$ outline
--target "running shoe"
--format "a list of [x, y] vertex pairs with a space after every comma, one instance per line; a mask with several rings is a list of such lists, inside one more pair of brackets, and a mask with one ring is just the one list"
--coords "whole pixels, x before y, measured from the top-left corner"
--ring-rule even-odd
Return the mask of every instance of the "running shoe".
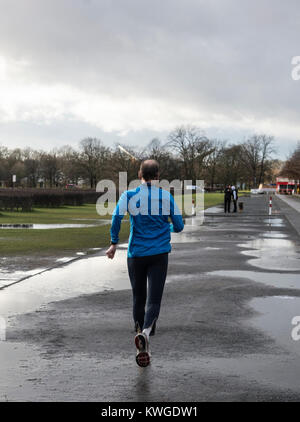
[[135, 335], [135, 344], [137, 351], [136, 359], [136, 363], [141, 367], [147, 367], [150, 363], [150, 358], [149, 343], [146, 334], [142, 333]]
[[149, 366], [151, 357], [149, 352], [141, 352], [137, 351], [136, 360], [137, 365], [141, 367], [145, 367]]
[[135, 337], [135, 345], [138, 351], [142, 352], [148, 350], [148, 347], [149, 343], [147, 337], [145, 333], [138, 333]]

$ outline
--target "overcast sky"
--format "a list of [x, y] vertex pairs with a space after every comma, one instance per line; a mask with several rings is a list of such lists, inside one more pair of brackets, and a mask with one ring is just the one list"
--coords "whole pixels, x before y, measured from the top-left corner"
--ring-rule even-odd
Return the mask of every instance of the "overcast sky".
[[300, 0], [48, 0], [0, 0], [0, 144], [15, 147], [29, 146], [46, 149], [69, 144], [75, 146], [85, 136], [99, 136], [108, 146], [118, 142], [145, 146], [154, 136], [164, 138], [169, 131], [180, 124], [193, 124], [202, 128], [210, 136], [237, 142], [254, 133], [266, 133], [275, 136], [278, 150], [283, 159], [294, 148], [300, 136], [300, 81], [294, 81], [291, 76], [293, 56], [300, 56]]

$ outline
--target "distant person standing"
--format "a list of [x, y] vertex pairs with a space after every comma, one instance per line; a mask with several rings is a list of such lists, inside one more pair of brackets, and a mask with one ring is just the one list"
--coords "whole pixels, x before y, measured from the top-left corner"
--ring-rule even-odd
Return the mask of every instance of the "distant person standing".
[[224, 191], [224, 212], [227, 213], [227, 212], [230, 213], [231, 203], [232, 194], [232, 190], [230, 185], [226, 185], [226, 187]]
[[232, 193], [234, 208], [233, 212], [235, 213], [237, 212], [237, 208], [238, 194], [238, 189], [234, 186], [232, 186]]

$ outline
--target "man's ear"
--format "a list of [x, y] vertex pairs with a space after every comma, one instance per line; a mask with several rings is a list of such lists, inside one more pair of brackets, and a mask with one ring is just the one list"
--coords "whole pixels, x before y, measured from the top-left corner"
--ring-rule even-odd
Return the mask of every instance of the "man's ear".
[[142, 179], [142, 174], [140, 169], [138, 172], [138, 178], [141, 179]]

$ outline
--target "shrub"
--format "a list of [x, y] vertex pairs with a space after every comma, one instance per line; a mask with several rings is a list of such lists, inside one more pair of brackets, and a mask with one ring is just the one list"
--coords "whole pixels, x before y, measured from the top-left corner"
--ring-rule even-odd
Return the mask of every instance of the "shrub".
[[91, 204], [95, 203], [101, 194], [96, 192], [93, 190], [72, 190], [72, 191], [56, 189], [28, 189], [24, 190], [20, 189], [0, 189], [0, 210], [9, 211], [30, 211], [35, 207], [55, 208], [66, 205], [73, 206], [79, 206], [87, 203]]

